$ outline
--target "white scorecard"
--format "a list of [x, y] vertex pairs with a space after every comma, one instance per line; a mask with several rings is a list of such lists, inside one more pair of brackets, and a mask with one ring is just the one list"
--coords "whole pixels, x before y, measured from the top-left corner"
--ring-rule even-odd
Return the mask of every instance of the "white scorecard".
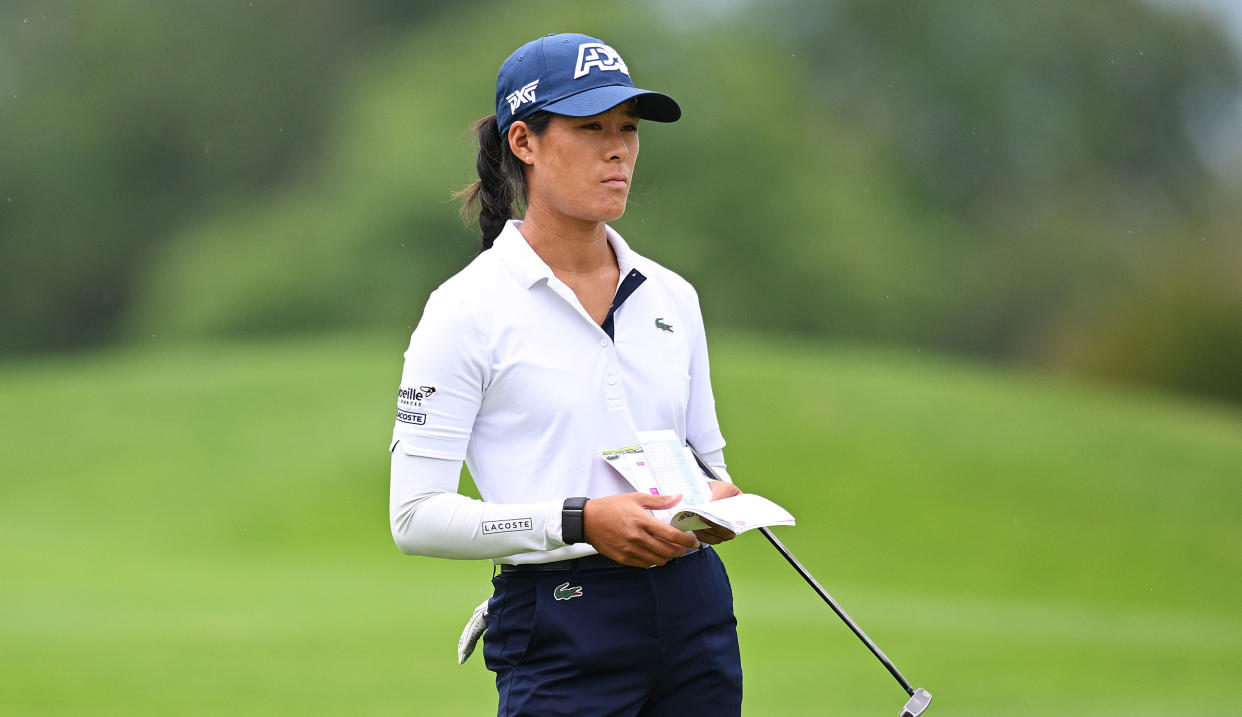
[[606, 461], [626, 479], [636, 491], [658, 495], [683, 495], [683, 501], [670, 510], [652, 511], [655, 517], [679, 529], [688, 531], [707, 528], [709, 522], [726, 528], [737, 534], [759, 527], [775, 525], [795, 525], [795, 518], [780, 506], [758, 495], [749, 493], [713, 501], [709, 480], [699, 468], [690, 449], [683, 445], [675, 432], [668, 429], [638, 432], [639, 444], [600, 452]]

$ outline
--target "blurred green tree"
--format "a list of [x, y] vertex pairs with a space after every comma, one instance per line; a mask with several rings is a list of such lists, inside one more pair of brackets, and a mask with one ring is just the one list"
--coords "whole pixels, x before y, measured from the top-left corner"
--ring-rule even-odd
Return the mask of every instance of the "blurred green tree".
[[[15, 86], [20, 101], [0, 106], [20, 130], [0, 142], [0, 239], [0, 274], [6, 332], [0, 350], [74, 345], [109, 338], [122, 321], [131, 336], [166, 336], [309, 330], [362, 325], [409, 328], [427, 291], [471, 258], [476, 240], [459, 223], [448, 193], [472, 179], [467, 125], [490, 110], [494, 68], [520, 39], [573, 28], [603, 36], [632, 58], [637, 80], [670, 91], [687, 111], [679, 125], [647, 128], [630, 211], [617, 225], [639, 248], [694, 280], [712, 323], [914, 344], [1151, 380], [1238, 397], [1230, 382], [1204, 367], [1242, 361], [1237, 343], [1208, 341], [1214, 333], [1242, 330], [1235, 306], [1242, 290], [1219, 266], [1233, 266], [1231, 191], [1206, 169], [1187, 119], [1224, 115], [1239, 92], [1238, 60], [1219, 31], [1202, 18], [1145, 3], [895, 2], [780, 0], [706, 7], [682, 0], [610, 7], [486, 2], [437, 13], [438, 4], [291, 5], [285, 0], [221, 11], [152, 9], [136, 2], [64, 13], [35, 35], [4, 14], [0, 55], [20, 59], [0, 87]], [[1163, 270], [1178, 277], [1176, 291], [1159, 288]], [[1146, 323], [1133, 317], [1164, 312], [1177, 320]], [[1177, 360], [1125, 363], [1173, 351]]]
[[389, 0], [354, 2], [264, 0], [215, 3], [83, 2], [48, 3], [24, 0], [0, 5], [0, 279], [0, 352], [81, 346], [110, 340], [130, 303], [133, 283], [151, 246], [202, 212], [232, 208], [292, 178], [317, 154], [331, 123], [340, 85], [354, 58], [382, 37], [435, 15], [448, 1], [405, 3]]
[[937, 278], [957, 285], [951, 321], [924, 338], [933, 343], [1005, 356], [1024, 351], [1033, 329], [1093, 296], [1098, 284], [1125, 280], [1132, 266], [1166, 260], [1166, 246], [1184, 233], [1199, 235], [1202, 223], [1223, 207], [1188, 132], [1186, 115], [1217, 109], [1201, 105], [1240, 92], [1238, 57], [1206, 18], [1161, 9], [1140, 1], [1087, 4], [1071, 2], [1025, 3], [1014, 0], [983, 4], [954, 0], [912, 4], [858, 0], [817, 3], [795, 1], [775, 3], [759, 16], [774, 38], [795, 33], [798, 52], [806, 53], [809, 83], [835, 118], [875, 131], [903, 181], [909, 203], [925, 205], [952, 219], [949, 237], [931, 230], [923, 238], [949, 246], [957, 271]]

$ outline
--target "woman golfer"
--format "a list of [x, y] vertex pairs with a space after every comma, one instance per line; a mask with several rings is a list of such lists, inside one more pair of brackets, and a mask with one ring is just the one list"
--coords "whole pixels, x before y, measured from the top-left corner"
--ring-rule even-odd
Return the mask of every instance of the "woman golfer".
[[[484, 643], [485, 662], [496, 675], [500, 715], [738, 715], [741, 701], [741, 671], [730, 587], [722, 562], [709, 546], [734, 537], [723, 528], [684, 533], [652, 517], [650, 510], [671, 508], [681, 497], [638, 493], [602, 459], [599, 451], [635, 444], [637, 430], [672, 429], [723, 472], [722, 439], [714, 409], [704, 329], [696, 293], [683, 278], [634, 251], [607, 223], [622, 216], [633, 179], [641, 121], [674, 122], [682, 111], [669, 96], [633, 87], [628, 66], [615, 50], [594, 37], [556, 33], [523, 45], [501, 65], [496, 86], [496, 114], [477, 123], [479, 181], [467, 190], [467, 208], [478, 207], [483, 249], [473, 262], [431, 294], [405, 357], [392, 449], [391, 526], [397, 545], [406, 553], [460, 559], [491, 559], [499, 565]], [[474, 501], [456, 492], [463, 458], [484, 500]], [[731, 483], [712, 484], [715, 499], [740, 493]]]

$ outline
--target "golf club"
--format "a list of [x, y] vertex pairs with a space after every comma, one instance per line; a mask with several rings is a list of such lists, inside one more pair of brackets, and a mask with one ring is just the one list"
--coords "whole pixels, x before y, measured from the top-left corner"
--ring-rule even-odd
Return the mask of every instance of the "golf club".
[[[910, 697], [898, 717], [919, 717], [928, 707], [932, 698], [932, 694], [922, 688], [914, 689], [887, 656], [880, 649], [835, 601], [829, 594], [801, 564], [785, 546], [765, 527], [759, 527], [760, 531], [801, 576], [845, 623], [851, 630], [886, 667]], [[713, 480], [721, 480], [714, 470], [692, 445], [688, 445], [701, 469]]]

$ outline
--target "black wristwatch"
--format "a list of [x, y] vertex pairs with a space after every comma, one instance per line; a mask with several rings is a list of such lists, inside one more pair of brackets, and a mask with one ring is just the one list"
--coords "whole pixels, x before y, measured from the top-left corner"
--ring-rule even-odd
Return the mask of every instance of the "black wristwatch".
[[562, 539], [566, 544], [585, 543], [584, 508], [589, 499], [585, 497], [571, 497], [564, 500], [562, 514]]

